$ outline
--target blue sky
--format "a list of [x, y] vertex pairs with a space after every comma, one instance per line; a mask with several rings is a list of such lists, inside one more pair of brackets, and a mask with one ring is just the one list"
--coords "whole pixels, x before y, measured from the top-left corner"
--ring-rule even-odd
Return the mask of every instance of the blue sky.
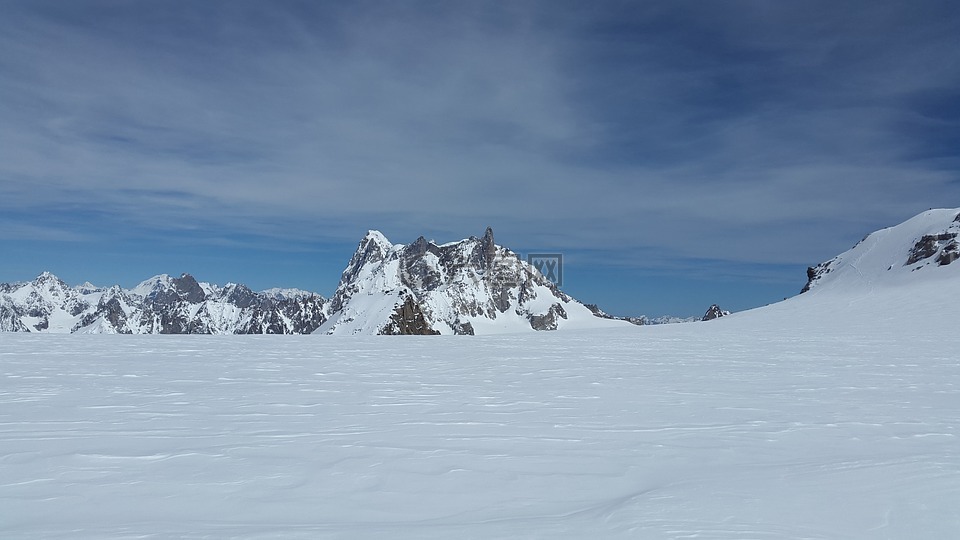
[[130, 286], [155, 274], [190, 272], [202, 281], [305, 288], [329, 295], [365, 230], [378, 228], [394, 242], [409, 243], [421, 235], [446, 243], [494, 228], [497, 242], [520, 252], [563, 252], [566, 291], [616, 314], [701, 314], [711, 302], [736, 311], [793, 296], [805, 283], [804, 269], [849, 248], [864, 235], [933, 207], [960, 207], [960, 3], [948, 2], [597, 1], [356, 1], [1, 1], [0, 50], [0, 282], [27, 280], [48, 269], [69, 282]]

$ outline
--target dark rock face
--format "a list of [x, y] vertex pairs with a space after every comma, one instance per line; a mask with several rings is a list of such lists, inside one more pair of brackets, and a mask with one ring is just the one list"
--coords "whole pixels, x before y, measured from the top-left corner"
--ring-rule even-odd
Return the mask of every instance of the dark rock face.
[[44, 314], [41, 319], [38, 323], [34, 325], [34, 328], [39, 331], [45, 330], [49, 328], [49, 318]]
[[566, 312], [559, 303], [554, 303], [545, 314], [539, 315], [531, 315], [529, 318], [531, 326], [534, 330], [543, 331], [550, 331], [558, 329], [558, 320], [567, 318]]
[[710, 306], [701, 320], [706, 321], [713, 320], [724, 316], [730, 314], [722, 310], [716, 303]]
[[260, 305], [264, 299], [247, 287], [241, 284], [236, 285], [229, 285], [224, 290], [224, 297], [226, 301], [242, 309], [250, 308], [256, 305]]
[[454, 325], [452, 325], [455, 335], [475, 335], [475, 330], [470, 322], [461, 322], [457, 321]]
[[810, 290], [819, 279], [833, 270], [832, 264], [833, 260], [818, 264], [816, 267], [807, 267], [807, 282], [800, 292], [801, 294]]
[[944, 232], [936, 235], [925, 235], [921, 237], [910, 251], [909, 256], [905, 264], [907, 266], [914, 264], [938, 254], [942, 248], [951, 244], [956, 251], [956, 243], [957, 233]]
[[428, 322], [419, 306], [412, 297], [408, 295], [403, 304], [397, 307], [395, 312], [391, 316], [390, 321], [380, 332], [381, 335], [438, 335], [440, 332], [433, 329]]
[[444, 255], [443, 251], [437, 246], [420, 236], [416, 241], [405, 248], [401, 258], [402, 272], [402, 282], [413, 289], [424, 291], [434, 290], [442, 284], [443, 276], [435, 266], [429, 263], [428, 254], [439, 259]]
[[200, 285], [193, 276], [183, 273], [180, 278], [176, 278], [172, 280], [176, 290], [182, 300], [191, 303], [197, 303], [202, 302], [205, 298], [205, 293]]
[[20, 319], [20, 315], [13, 306], [0, 305], [0, 331], [7, 332], [28, 332], [30, 331]]
[[74, 332], [79, 329], [93, 324], [101, 317], [112, 325], [118, 333], [125, 334], [129, 334], [133, 333], [129, 326], [127, 316], [122, 307], [119, 300], [120, 290], [112, 290], [101, 299], [97, 306], [96, 310], [85, 315], [73, 329]]
[[945, 246], [936, 259], [938, 265], [942, 266], [950, 264], [960, 258], [960, 245], [955, 239]]

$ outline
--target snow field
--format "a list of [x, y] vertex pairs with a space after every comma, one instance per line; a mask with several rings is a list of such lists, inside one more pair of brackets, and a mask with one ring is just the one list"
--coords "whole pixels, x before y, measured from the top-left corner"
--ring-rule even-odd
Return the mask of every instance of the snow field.
[[808, 294], [789, 302], [707, 323], [525, 335], [457, 337], [215, 336], [93, 336], [0, 334], [0, 538], [684, 538], [743, 539], [952, 538], [960, 529], [960, 361], [947, 299], [929, 307], [921, 319], [865, 318], [890, 306], [890, 298], [867, 294], [850, 298]]

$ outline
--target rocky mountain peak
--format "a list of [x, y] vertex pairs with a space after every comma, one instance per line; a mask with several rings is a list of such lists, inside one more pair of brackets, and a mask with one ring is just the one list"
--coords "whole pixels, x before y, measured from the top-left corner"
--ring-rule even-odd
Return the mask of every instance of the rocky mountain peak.
[[57, 291], [63, 291], [69, 288], [69, 286], [57, 276], [50, 272], [44, 271], [34, 279], [33, 284], [37, 289], [54, 292]]
[[182, 300], [192, 303], [198, 303], [203, 301], [205, 297], [205, 292], [197, 280], [191, 274], [183, 273], [180, 277], [172, 280], [175, 289]]
[[492, 228], [488, 226], [485, 231], [484, 235], [481, 240], [480, 246], [482, 250], [485, 261], [488, 267], [492, 264], [493, 259], [496, 254], [496, 247]]
[[375, 230], [370, 230], [360, 242], [347, 266], [341, 276], [341, 283], [348, 283], [357, 279], [360, 271], [366, 266], [382, 261], [390, 251], [393, 246], [386, 238], [383, 234]]
[[[535, 269], [510, 250], [495, 244], [492, 228], [487, 228], [482, 238], [472, 236], [464, 240], [438, 245], [422, 236], [408, 245], [394, 245], [383, 239], [376, 244], [392, 246], [385, 250], [371, 250], [370, 233], [361, 242], [342, 276], [340, 285], [330, 304], [329, 319], [318, 331], [330, 333], [380, 333], [397, 331], [397, 317], [405, 321], [420, 311], [426, 327], [444, 333], [473, 333], [559, 329], [571, 324], [620, 324], [620, 321], [601, 319], [581, 304], [561, 292]], [[403, 307], [412, 302], [417, 308]]]

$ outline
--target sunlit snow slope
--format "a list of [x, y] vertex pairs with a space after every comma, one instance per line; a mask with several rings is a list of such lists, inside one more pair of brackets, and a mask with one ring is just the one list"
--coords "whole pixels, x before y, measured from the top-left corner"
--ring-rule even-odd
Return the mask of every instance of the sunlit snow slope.
[[[0, 538], [472, 538], [947, 539], [960, 532], [960, 344], [956, 313], [960, 282], [956, 264], [931, 265], [882, 283], [887, 269], [863, 264], [882, 246], [879, 241], [845, 278], [837, 265], [830, 279], [850, 279], [851, 287], [829, 286], [827, 279], [791, 301], [702, 323], [498, 336], [367, 337], [309, 336], [105, 336], [0, 334]], [[888, 249], [913, 246], [925, 233], [920, 226]]]

